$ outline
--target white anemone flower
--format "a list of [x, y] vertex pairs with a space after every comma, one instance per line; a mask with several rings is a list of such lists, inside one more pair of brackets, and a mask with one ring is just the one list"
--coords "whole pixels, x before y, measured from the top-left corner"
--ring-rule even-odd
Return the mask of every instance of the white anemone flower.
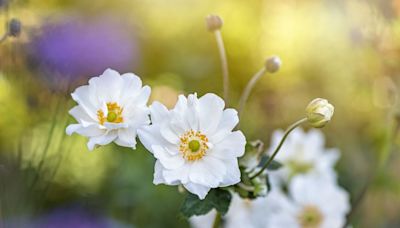
[[[349, 194], [333, 182], [325, 179], [302, 175], [294, 177], [288, 187], [288, 196], [279, 189], [274, 189], [265, 197], [260, 197], [253, 200], [242, 199], [235, 194], [233, 198], [228, 212], [223, 218], [223, 227], [226, 228], [287, 228], [340, 228], [344, 226], [346, 216], [350, 209]], [[202, 216], [194, 216], [189, 219], [190, 223], [193, 228], [197, 228], [210, 227], [214, 220], [216, 212], [214, 210], [207, 214]]]
[[[273, 185], [275, 184], [279, 185], [283, 183], [287, 183], [294, 175], [311, 175], [315, 177], [320, 177], [335, 181], [336, 179], [336, 173], [334, 169], [334, 166], [340, 156], [340, 152], [336, 148], [329, 149], [325, 148], [325, 143], [324, 136], [320, 130], [312, 129], [308, 132], [304, 132], [301, 128], [297, 128], [289, 135], [278, 154], [276, 155], [275, 160], [283, 164], [281, 168], [275, 171], [270, 171], [270, 179]], [[280, 130], [273, 132], [271, 146], [268, 152], [271, 154], [285, 133]]]
[[[232, 201], [227, 214], [223, 218], [224, 221], [223, 226], [225, 228], [265, 228], [269, 218], [268, 215], [269, 213], [267, 205], [267, 197], [259, 197], [253, 200], [240, 198], [237, 194], [233, 194]], [[212, 211], [205, 215], [199, 216], [192, 216], [189, 220], [191, 227], [195, 228], [199, 228], [212, 227], [213, 222], [216, 214], [216, 210], [212, 210]]]
[[76, 133], [89, 138], [87, 145], [89, 150], [93, 150], [96, 145], [105, 145], [114, 142], [121, 146], [135, 148], [136, 144], [137, 128], [150, 124], [149, 115], [149, 109], [146, 105], [150, 95], [151, 89], [147, 86], [142, 87], [142, 82], [139, 77], [131, 73], [120, 74], [114, 70], [108, 69], [98, 77], [94, 77], [89, 80], [88, 85], [78, 87], [71, 95], [73, 100], [79, 103], [68, 112], [79, 122], [76, 124], [72, 124], [67, 127], [66, 132], [69, 135]]
[[350, 209], [349, 194], [334, 182], [325, 179], [312, 177], [313, 176], [302, 176], [294, 177], [289, 186], [289, 196], [284, 195], [281, 191], [273, 191], [267, 196], [266, 210], [269, 211], [268, 220], [266, 227], [271, 228], [279, 228], [283, 227], [298, 228], [310, 227], [323, 228], [342, 228], [345, 224], [346, 216]]
[[240, 181], [240, 172], [237, 158], [244, 154], [246, 141], [242, 131], [232, 131], [239, 121], [237, 111], [233, 109], [224, 109], [225, 103], [221, 98], [214, 94], [206, 94], [198, 99], [196, 94], [190, 94], [187, 99], [183, 94], [179, 96], [176, 106], [172, 110], [168, 110], [165, 106], [157, 102], [153, 103], [150, 108], [152, 125], [142, 127], [138, 132], [140, 140], [149, 151], [157, 158], [153, 184], [182, 185], [190, 192], [196, 195], [203, 200], [211, 188], [230, 186]]

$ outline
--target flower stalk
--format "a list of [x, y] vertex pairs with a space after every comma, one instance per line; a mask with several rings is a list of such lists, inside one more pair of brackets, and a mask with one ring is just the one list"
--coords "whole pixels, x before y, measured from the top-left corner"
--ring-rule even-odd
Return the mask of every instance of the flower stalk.
[[220, 226], [220, 225], [222, 218], [221, 214], [218, 212], [217, 212], [215, 216], [212, 228], [219, 228]]
[[272, 74], [273, 73], [277, 72], [280, 68], [282, 63], [281, 62], [280, 58], [276, 56], [272, 56], [266, 60], [265, 64], [262, 69], [261, 69], [255, 74], [253, 76], [248, 83], [245, 88], [240, 98], [239, 102], [239, 106], [238, 110], [240, 115], [242, 114], [246, 103], [249, 97], [249, 96], [255, 85], [263, 75], [267, 72]]
[[239, 102], [239, 106], [238, 111], [240, 116], [242, 115], [244, 108], [250, 94], [254, 87], [256, 83], [267, 71], [266, 67], [264, 67], [261, 69], [255, 74], [253, 76], [248, 83], [245, 88], [240, 98]]
[[226, 103], [227, 101], [228, 103], [229, 91], [229, 76], [228, 63], [227, 59], [226, 52], [222, 36], [221, 29], [223, 25], [223, 21], [222, 18], [217, 15], [215, 15], [211, 14], [206, 17], [206, 26], [209, 31], [214, 33], [218, 48], [221, 64], [223, 80], [223, 97]]
[[308, 121], [307, 118], [304, 118], [294, 123], [290, 126], [287, 129], [284, 134], [284, 135], [281, 140], [277, 147], [275, 149], [272, 155], [269, 159], [264, 165], [257, 173], [250, 177], [250, 179], [253, 179], [263, 173], [264, 170], [268, 167], [280, 150], [283, 144], [287, 138], [290, 133], [296, 128], [302, 124]]
[[218, 48], [220, 57], [222, 70], [223, 82], [223, 97], [226, 103], [228, 101], [229, 93], [229, 76], [228, 63], [227, 59], [226, 52], [222, 36], [221, 30], [215, 30], [214, 32], [217, 43]]

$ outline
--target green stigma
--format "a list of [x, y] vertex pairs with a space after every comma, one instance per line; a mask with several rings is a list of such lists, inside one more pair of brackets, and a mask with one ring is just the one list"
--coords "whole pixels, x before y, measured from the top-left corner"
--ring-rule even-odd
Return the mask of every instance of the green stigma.
[[197, 140], [191, 140], [188, 145], [189, 149], [193, 152], [197, 152], [200, 148], [200, 142]]
[[117, 118], [117, 114], [114, 112], [109, 112], [107, 115], [107, 121], [110, 122], [114, 122]]

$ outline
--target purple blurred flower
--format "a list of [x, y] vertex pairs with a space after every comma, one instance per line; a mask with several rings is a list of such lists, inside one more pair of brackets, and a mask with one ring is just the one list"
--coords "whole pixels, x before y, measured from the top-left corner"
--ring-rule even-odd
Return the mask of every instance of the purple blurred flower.
[[[133, 31], [124, 23], [118, 23], [108, 18], [98, 18], [95, 20], [89, 20], [82, 17], [62, 21], [61, 23], [49, 24], [44, 25], [39, 36], [33, 38], [31, 45], [31, 55], [36, 66], [39, 66], [42, 71], [48, 72], [51, 77], [58, 75], [63, 77], [63, 79], [75, 79], [84, 76], [91, 76], [98, 75], [107, 68], [112, 68], [119, 71], [131, 71], [138, 63], [138, 48], [133, 35]], [[49, 78], [51, 81], [55, 78]]]
[[79, 207], [71, 207], [67, 208], [57, 209], [36, 221], [34, 224], [31, 224], [31, 227], [40, 228], [100, 228], [124, 228], [128, 226], [119, 224], [111, 220], [91, 213]]

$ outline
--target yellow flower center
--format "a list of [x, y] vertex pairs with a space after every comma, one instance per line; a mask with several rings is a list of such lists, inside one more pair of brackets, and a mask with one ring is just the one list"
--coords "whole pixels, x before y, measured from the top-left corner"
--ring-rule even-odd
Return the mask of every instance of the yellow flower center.
[[106, 117], [104, 114], [104, 113], [101, 109], [97, 111], [97, 116], [100, 124], [102, 125], [106, 122], [115, 123], [121, 123], [123, 122], [122, 111], [123, 113], [123, 108], [122, 108], [115, 102], [109, 102], [105, 105], [107, 105], [107, 109], [108, 113]]
[[302, 228], [316, 228], [320, 227], [323, 221], [323, 216], [321, 212], [317, 207], [313, 206], [306, 206], [297, 217], [300, 225], [301, 225]]
[[189, 161], [195, 161], [201, 159], [206, 153], [209, 148], [207, 144], [208, 142], [208, 138], [203, 134], [199, 131], [196, 131], [190, 130], [186, 132], [180, 137], [180, 143], [179, 150], [183, 157], [184, 158]]

